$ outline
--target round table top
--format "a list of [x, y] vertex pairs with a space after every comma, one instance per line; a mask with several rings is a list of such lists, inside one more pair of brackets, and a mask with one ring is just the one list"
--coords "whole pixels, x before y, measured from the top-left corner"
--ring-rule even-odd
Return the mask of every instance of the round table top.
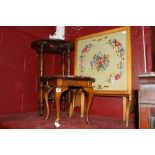
[[41, 40], [37, 40], [32, 42], [31, 44], [31, 48], [35, 50], [38, 54], [42, 49], [43, 52], [50, 53], [54, 53], [61, 52], [59, 53], [65, 52], [69, 49], [71, 51], [73, 49], [74, 45], [73, 43], [65, 40], [55, 39], [43, 39]]

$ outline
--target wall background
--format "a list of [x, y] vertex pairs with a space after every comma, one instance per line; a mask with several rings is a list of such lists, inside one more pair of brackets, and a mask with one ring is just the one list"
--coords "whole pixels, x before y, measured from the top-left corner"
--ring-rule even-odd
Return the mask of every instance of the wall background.
[[[38, 86], [38, 67], [39, 63], [38, 58], [35, 52], [31, 49], [30, 45], [32, 41], [39, 39], [48, 38], [49, 34], [55, 33], [55, 26], [45, 26], [41, 27], [37, 26], [8, 26], [10, 27], [4, 26], [0, 28], [0, 89], [0, 114], [6, 114], [19, 113], [24, 112], [37, 111], [38, 107], [38, 96], [37, 92]], [[131, 26], [131, 36], [132, 58], [133, 89], [138, 91], [139, 87], [138, 74], [144, 71], [143, 47], [142, 44], [142, 27], [138, 26]], [[95, 96], [92, 105], [91, 110], [91, 114], [108, 116], [113, 117], [120, 119], [122, 118], [122, 99], [117, 97], [111, 97]], [[66, 26], [65, 31], [65, 36], [66, 40], [69, 40], [74, 42], [76, 38], [85, 35], [99, 32], [111, 29], [117, 27], [111, 26]], [[60, 61], [60, 57], [55, 55], [46, 55], [45, 74], [61, 74]], [[145, 29], [145, 36], [147, 56], [147, 70], [152, 72], [153, 60], [152, 62], [151, 35], [151, 27], [147, 26]], [[71, 69], [73, 74], [74, 64], [74, 50], [72, 53]]]
[[38, 82], [38, 59], [36, 53], [31, 49], [30, 45], [32, 41], [42, 38], [47, 38], [50, 32], [55, 31], [55, 27], [51, 27], [21, 26], [17, 27], [11, 26], [8, 27], [3, 25], [0, 29], [0, 114], [5, 114], [18, 113], [30, 111], [33, 111], [37, 109], [37, 102], [38, 96], [37, 92], [38, 86], [37, 80]]

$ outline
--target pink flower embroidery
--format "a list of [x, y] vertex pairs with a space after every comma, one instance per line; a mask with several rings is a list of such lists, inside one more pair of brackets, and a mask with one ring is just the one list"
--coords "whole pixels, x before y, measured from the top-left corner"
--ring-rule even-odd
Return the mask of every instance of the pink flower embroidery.
[[122, 46], [121, 45], [121, 43], [116, 40], [115, 39], [115, 43], [114, 41], [116, 47]]
[[115, 74], [115, 80], [118, 80], [120, 78], [120, 74], [116, 73], [118, 74]]

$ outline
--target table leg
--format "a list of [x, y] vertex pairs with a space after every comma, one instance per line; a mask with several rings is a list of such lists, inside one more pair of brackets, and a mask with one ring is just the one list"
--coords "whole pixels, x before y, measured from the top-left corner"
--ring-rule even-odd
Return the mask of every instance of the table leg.
[[82, 91], [80, 99], [81, 107], [81, 117], [84, 117], [85, 105], [85, 95]]
[[126, 120], [126, 112], [127, 100], [126, 96], [123, 96], [123, 122], [127, 121]]
[[43, 114], [43, 108], [44, 104], [43, 103], [43, 82], [40, 82], [40, 92], [39, 96], [40, 94], [39, 105], [39, 113], [41, 117]]
[[76, 95], [73, 91], [72, 99], [73, 97], [71, 104], [70, 102], [69, 111], [69, 117], [73, 117], [74, 116], [74, 112], [75, 100]]
[[47, 89], [49, 90], [46, 90], [44, 94], [45, 100], [46, 110], [46, 114], [44, 119], [47, 120], [48, 120], [50, 114], [49, 111], [49, 105], [48, 101], [49, 93], [50, 93], [52, 89]]
[[[40, 96], [39, 111], [41, 117], [43, 114], [43, 105], [44, 107], [43, 100], [43, 81], [40, 81]], [[40, 67], [39, 71], [40, 73], [40, 77], [42, 77], [44, 73], [43, 74], [44, 66], [44, 62], [43, 49], [43, 45], [41, 45], [41, 50], [39, 56]]]
[[83, 90], [88, 93], [88, 102], [86, 112], [86, 122], [87, 124], [91, 124], [90, 120], [89, 119], [89, 112], [92, 101], [93, 97], [93, 88], [91, 87], [87, 87], [89, 88], [84, 88]]
[[58, 88], [59, 87], [55, 88], [55, 93], [54, 91], [55, 96], [56, 110], [56, 119], [54, 125], [57, 129], [58, 128], [60, 127], [60, 100], [62, 93], [66, 91], [68, 88], [67, 87], [63, 88], [60, 87]]
[[129, 117], [132, 103], [132, 95], [129, 95], [129, 99], [127, 108], [126, 113], [126, 127], [128, 127], [129, 123]]

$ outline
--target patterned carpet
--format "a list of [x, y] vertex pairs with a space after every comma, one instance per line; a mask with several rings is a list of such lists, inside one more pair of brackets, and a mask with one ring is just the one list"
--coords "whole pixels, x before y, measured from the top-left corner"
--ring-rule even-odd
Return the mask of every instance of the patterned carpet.
[[[75, 114], [77, 115], [73, 118], [69, 118], [67, 113], [66, 112], [62, 112], [61, 115], [61, 124], [60, 128], [63, 129], [134, 129], [135, 127], [134, 123], [132, 122], [131, 121], [128, 127], [126, 127], [124, 122], [121, 120], [113, 118], [107, 117], [90, 115], [90, 119], [92, 123], [91, 125], [86, 124], [84, 118], [80, 118], [79, 112]], [[40, 117], [37, 112], [22, 113], [18, 114], [10, 115], [6, 115], [0, 116], [0, 128], [3, 129], [54, 129], [55, 113], [53, 110], [52, 112], [49, 120], [44, 120], [44, 117]]]

